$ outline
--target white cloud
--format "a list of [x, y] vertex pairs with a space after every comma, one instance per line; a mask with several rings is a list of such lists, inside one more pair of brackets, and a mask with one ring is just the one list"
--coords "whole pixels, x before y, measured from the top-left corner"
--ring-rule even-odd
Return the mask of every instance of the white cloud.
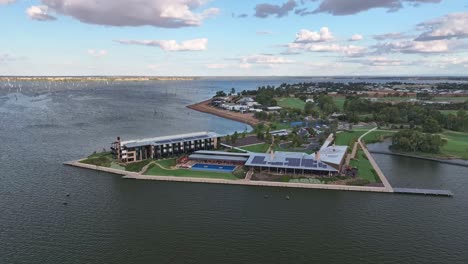
[[157, 70], [161, 67], [159, 65], [155, 64], [149, 64], [151, 65], [147, 65], [147, 68], [151, 70]]
[[108, 54], [107, 50], [102, 50], [88, 49], [87, 53], [91, 56], [96, 57], [102, 57], [107, 55]]
[[247, 63], [240, 63], [239, 66], [239, 68], [244, 69], [249, 69], [253, 66], [251, 64]]
[[355, 60], [347, 60], [346, 62], [358, 63], [369, 66], [383, 67], [390, 66], [400, 66], [407, 65], [411, 64], [400, 59], [392, 59], [385, 57], [368, 57], [370, 58]]
[[264, 54], [260, 55], [253, 55], [240, 58], [241, 64], [262, 64], [266, 65], [281, 64], [285, 64], [292, 63], [295, 61], [284, 58], [272, 55], [267, 55]]
[[0, 0], [0, 4], [6, 4], [4, 5], [16, 2], [16, 0]]
[[207, 1], [203, 0], [101, 0], [97, 1], [91, 0], [42, 0], [43, 5], [60, 14], [72, 17], [84, 23], [114, 26], [139, 26], [148, 25], [157, 27], [174, 28], [201, 25], [203, 20], [218, 13], [220, 9], [214, 8], [209, 8], [198, 12], [194, 11], [205, 5]]
[[295, 43], [299, 43], [322, 42], [333, 40], [334, 37], [327, 27], [322, 27], [319, 32], [311, 31], [304, 29], [300, 30], [296, 35]]
[[352, 45], [342, 45], [331, 43], [324, 44], [318, 43], [309, 43], [305, 44], [301, 43], [290, 43], [288, 46], [288, 52], [293, 54], [299, 51], [320, 52], [330, 52], [341, 53], [347, 56], [361, 56], [368, 50], [364, 47]]
[[422, 23], [418, 25], [418, 29], [425, 31], [415, 39], [418, 41], [426, 41], [447, 39], [456, 38], [468, 38], [468, 12], [463, 12], [459, 13], [455, 13], [449, 14], [440, 18]]
[[219, 64], [213, 63], [215, 64], [210, 64], [204, 65], [209, 69], [223, 69], [229, 67], [229, 65], [227, 64]]
[[424, 41], [424, 42], [409, 40], [404, 40], [400, 41], [396, 41], [376, 44], [374, 47], [377, 53], [388, 53], [392, 52], [407, 53], [409, 54], [414, 53], [428, 53], [426, 54], [435, 53], [445, 53], [455, 51], [460, 44], [456, 42], [448, 40], [444, 40]]
[[363, 39], [363, 36], [359, 34], [355, 34], [348, 40], [351, 41], [359, 41]]
[[26, 11], [26, 13], [29, 17], [30, 18], [34, 20], [43, 21], [55, 20], [56, 18], [53, 16], [49, 15], [49, 10], [48, 6], [42, 5], [40, 6], [33, 6], [29, 7]]
[[198, 38], [200, 39], [195, 39], [183, 41], [179, 43], [175, 40], [117, 40], [115, 41], [121, 44], [134, 45], [155, 46], [159, 47], [165, 51], [202, 51], [207, 49], [208, 39], [204, 38]]

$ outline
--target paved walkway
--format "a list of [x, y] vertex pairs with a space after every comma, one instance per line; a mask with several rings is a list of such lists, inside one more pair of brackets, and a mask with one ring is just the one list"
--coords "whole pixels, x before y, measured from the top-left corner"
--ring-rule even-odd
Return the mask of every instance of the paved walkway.
[[374, 159], [363, 142], [362, 143], [362, 138], [366, 136], [368, 134], [378, 129], [377, 128], [377, 127], [368, 131], [362, 135], [358, 138], [358, 142], [365, 155], [366, 155], [369, 161], [379, 177], [384, 186], [385, 189], [389, 192], [394, 192], [393, 187], [392, 187]]
[[165, 181], [184, 182], [206, 183], [217, 184], [243, 185], [277, 187], [300, 188], [314, 189], [335, 190], [369, 192], [378, 192], [382, 193], [389, 192], [387, 188], [381, 187], [359, 186], [336, 185], [326, 184], [316, 184], [294, 183], [280, 182], [258, 181], [253, 181], [244, 179], [240, 180], [227, 180], [223, 179], [201, 178], [186, 177], [166, 176], [143, 175], [139, 173], [126, 171], [93, 165], [81, 163], [78, 161], [73, 161], [63, 163], [66, 165], [89, 169], [111, 173], [124, 176], [122, 178], [128, 179], [149, 180]]

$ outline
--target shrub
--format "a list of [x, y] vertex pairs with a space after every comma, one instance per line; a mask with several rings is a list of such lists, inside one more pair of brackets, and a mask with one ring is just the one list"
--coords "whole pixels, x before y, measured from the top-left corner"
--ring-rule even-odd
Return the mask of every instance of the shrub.
[[359, 178], [360, 179], [355, 179], [346, 183], [346, 185], [355, 186], [364, 186], [370, 183], [367, 179], [363, 179]]

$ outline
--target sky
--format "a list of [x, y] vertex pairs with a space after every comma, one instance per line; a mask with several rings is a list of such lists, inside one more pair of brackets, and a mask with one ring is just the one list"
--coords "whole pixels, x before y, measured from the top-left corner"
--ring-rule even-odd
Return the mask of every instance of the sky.
[[348, 75], [468, 75], [468, 0], [253, 0], [249, 1], [231, 0], [7, 0], [0, 0], [0, 75], [140, 75], [163, 76], [325, 76]]

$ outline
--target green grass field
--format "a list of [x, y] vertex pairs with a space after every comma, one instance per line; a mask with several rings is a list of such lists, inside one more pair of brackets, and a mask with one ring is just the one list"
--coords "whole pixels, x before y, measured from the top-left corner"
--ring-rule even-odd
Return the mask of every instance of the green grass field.
[[379, 177], [378, 177], [371, 164], [367, 158], [362, 150], [358, 150], [357, 155], [357, 159], [353, 160], [350, 161], [350, 165], [358, 169], [358, 177], [368, 180], [371, 183], [381, 182]]
[[87, 159], [81, 161], [81, 163], [89, 164], [104, 167], [134, 172], [139, 172], [145, 166], [153, 160], [150, 159], [139, 162], [133, 163], [128, 164], [124, 166], [121, 165], [115, 160], [110, 152], [106, 152], [104, 153], [98, 153], [90, 155]]
[[175, 165], [176, 159], [168, 159], [166, 160], [162, 160], [155, 162], [167, 169], [164, 169], [154, 164], [151, 164], [147, 171], [144, 173], [145, 175], [164, 176], [186, 177], [203, 178], [210, 178], [223, 179], [234, 180], [239, 179], [231, 173], [227, 173], [204, 171], [198, 171], [187, 169], [176, 169], [174, 170], [169, 168]]
[[440, 134], [442, 138], [446, 139], [447, 143], [442, 147], [441, 151], [443, 155], [451, 156], [463, 159], [468, 160], [468, 133], [449, 131], [447, 130]]
[[285, 108], [294, 108], [303, 110], [306, 103], [298, 98], [289, 97], [285, 97], [283, 98], [278, 98], [277, 100], [278, 106]]
[[344, 105], [344, 101], [345, 103], [346, 98], [342, 96], [334, 96], [333, 99], [335, 103], [341, 111], [342, 109], [343, 111]]
[[460, 110], [439, 110], [442, 114], [446, 115], [451, 114], [457, 115], [457, 112]]
[[104, 167], [111, 167], [113, 162], [115, 162], [111, 153], [109, 152], [105, 152], [103, 153], [96, 153], [89, 156], [85, 159], [80, 162], [82, 163], [89, 164]]
[[364, 136], [362, 140], [366, 143], [369, 144], [379, 142], [385, 138], [392, 135], [397, 132], [395, 131], [386, 131], [376, 130], [378, 131], [373, 131], [371, 132], [365, 136]]
[[346, 131], [339, 133], [336, 134], [335, 144], [338, 145], [348, 145], [348, 146], [352, 143], [354, 139], [356, 140], [363, 134], [369, 130], [354, 130], [352, 131]]
[[270, 144], [265, 143], [261, 143], [259, 144], [253, 145], [242, 147], [238, 147], [240, 148], [248, 151], [260, 153], [264, 153], [269, 149], [270, 145]]

